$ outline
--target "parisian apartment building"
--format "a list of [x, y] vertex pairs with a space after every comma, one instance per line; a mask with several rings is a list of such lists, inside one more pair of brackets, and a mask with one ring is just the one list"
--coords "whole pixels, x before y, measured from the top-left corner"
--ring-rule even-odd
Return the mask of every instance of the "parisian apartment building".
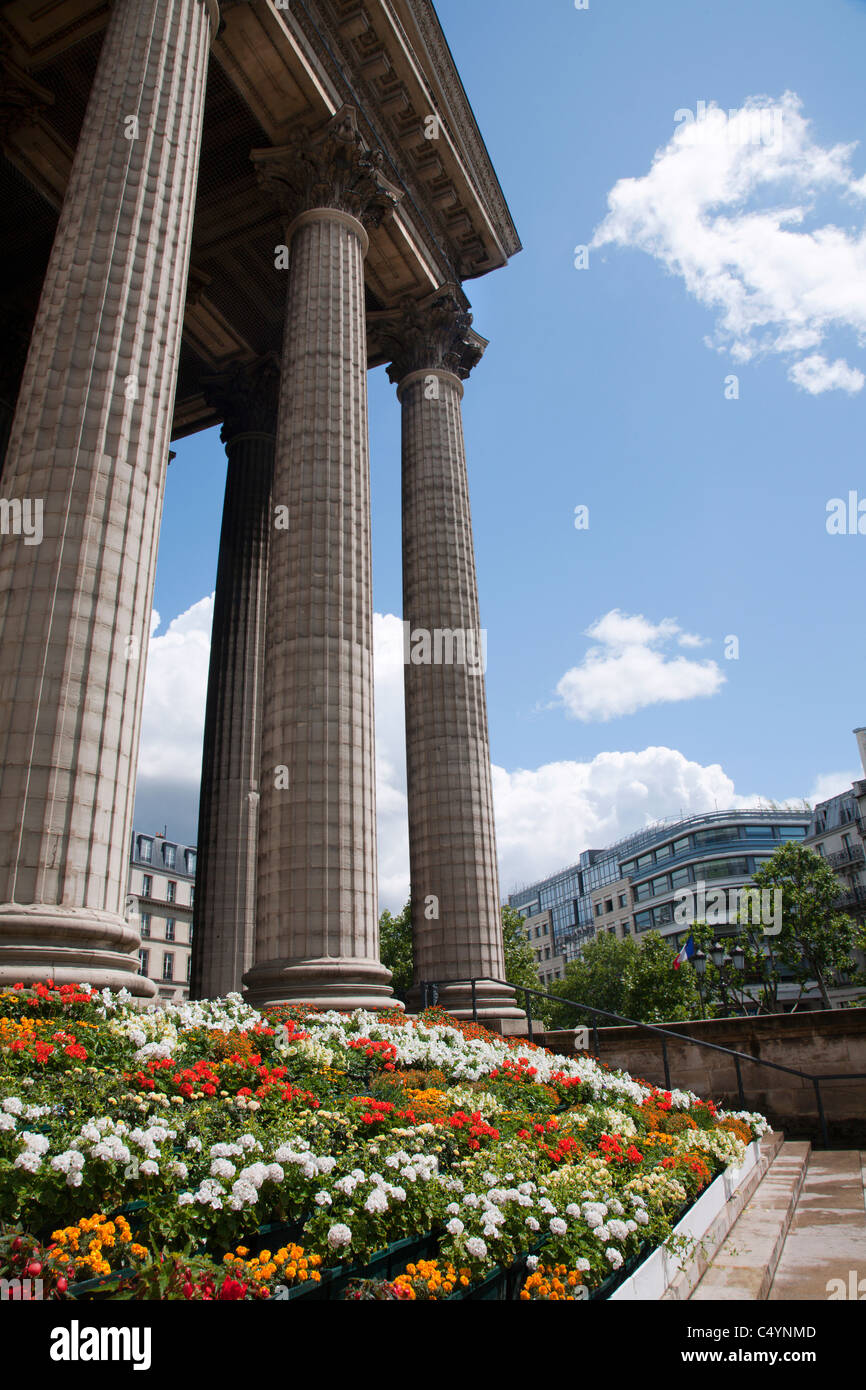
[[842, 890], [838, 908], [861, 923], [866, 922], [866, 727], [855, 730], [863, 772], [863, 779], [855, 780], [849, 790], [816, 804], [804, 843], [823, 857], [839, 879]]
[[140, 973], [157, 985], [159, 1001], [177, 1003], [189, 997], [191, 946], [193, 936], [196, 848], [169, 839], [165, 833], [147, 833], [135, 830], [132, 835], [127, 912], [128, 918], [137, 924], [141, 934]]

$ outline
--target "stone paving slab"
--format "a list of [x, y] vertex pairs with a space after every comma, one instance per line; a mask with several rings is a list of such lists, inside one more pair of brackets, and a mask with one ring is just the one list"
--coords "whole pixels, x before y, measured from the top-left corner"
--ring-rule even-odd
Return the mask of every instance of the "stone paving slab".
[[765, 1177], [737, 1220], [700, 1283], [691, 1295], [693, 1301], [741, 1300], [760, 1301], [767, 1298], [775, 1271], [806, 1175], [811, 1145], [789, 1142], [781, 1145]]
[[[827, 1301], [832, 1295], [850, 1297], [850, 1290], [866, 1279], [866, 1189], [864, 1183], [866, 1153], [859, 1151], [828, 1151], [812, 1154], [804, 1186], [769, 1295], [772, 1301], [802, 1300]], [[866, 1281], [861, 1292], [866, 1294]]]

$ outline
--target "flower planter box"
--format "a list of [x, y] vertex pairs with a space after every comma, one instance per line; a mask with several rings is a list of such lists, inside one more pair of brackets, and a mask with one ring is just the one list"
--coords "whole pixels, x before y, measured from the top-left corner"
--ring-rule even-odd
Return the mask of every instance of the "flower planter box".
[[109, 1274], [81, 1282], [69, 1284], [67, 1291], [73, 1298], [90, 1298], [98, 1295], [98, 1289], [108, 1285], [121, 1278], [137, 1275], [137, 1270], [132, 1267], [124, 1267]]
[[[674, 1235], [690, 1237], [698, 1244], [709, 1232], [739, 1189], [756, 1173], [761, 1161], [761, 1145], [759, 1139], [748, 1146], [743, 1164], [740, 1168], [729, 1168], [719, 1175], [692, 1204], [674, 1228]], [[675, 1255], [660, 1245], [628, 1277], [621, 1279], [618, 1285], [608, 1296], [610, 1301], [659, 1301], [683, 1272]], [[728, 1230], [739, 1213], [739, 1208], [732, 1210]]]

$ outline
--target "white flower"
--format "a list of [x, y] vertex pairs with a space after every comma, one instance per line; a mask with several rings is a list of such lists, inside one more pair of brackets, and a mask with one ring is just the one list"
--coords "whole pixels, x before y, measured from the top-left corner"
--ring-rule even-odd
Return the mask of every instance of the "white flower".
[[383, 1189], [376, 1187], [369, 1195], [364, 1205], [366, 1210], [371, 1214], [375, 1214], [385, 1212], [388, 1208], [388, 1199], [386, 1194]]
[[351, 1245], [352, 1233], [349, 1227], [343, 1224], [339, 1223], [334, 1225], [329, 1229], [327, 1240], [332, 1249], [338, 1249]]
[[610, 1219], [607, 1224], [613, 1239], [620, 1242], [625, 1241], [629, 1233], [627, 1224], [617, 1219]]
[[188, 1176], [188, 1170], [187, 1165], [179, 1161], [173, 1161], [169, 1166], [169, 1171], [175, 1176], [181, 1179], [186, 1179]]
[[195, 1201], [194, 1196], [191, 1192], [187, 1191], [188, 1192], [181, 1193], [178, 1198], [178, 1206], [186, 1206], [191, 1204]]
[[452, 1216], [458, 1216], [460, 1211], [460, 1207], [458, 1203], [451, 1202], [447, 1207], [445, 1212]]
[[12, 1114], [2, 1113], [0, 1116], [0, 1132], [9, 1130], [14, 1131], [16, 1128], [16, 1120]]
[[575, 1270], [578, 1272], [585, 1273], [589, 1272], [591, 1267], [588, 1259], [584, 1258], [577, 1258], [574, 1263]]
[[638, 1225], [644, 1226], [649, 1224], [649, 1217], [647, 1213], [644, 1209], [638, 1209], [635, 1214], [635, 1219]]
[[538, 1220], [533, 1217], [529, 1217], [525, 1219], [525, 1224], [530, 1231], [536, 1232], [540, 1229]]
[[335, 1182], [334, 1186], [337, 1191], [346, 1196], [351, 1196], [354, 1192], [358, 1184], [357, 1179], [350, 1175], [347, 1175]]
[[608, 1227], [603, 1224], [595, 1229], [594, 1234], [599, 1241], [606, 1244], [610, 1239], [610, 1233]]
[[197, 1136], [193, 1136], [188, 1139], [186, 1147], [191, 1151], [200, 1152], [202, 1149], [202, 1140]]
[[26, 1149], [18, 1155], [14, 1161], [14, 1168], [21, 1168], [30, 1173], [35, 1173], [39, 1171], [42, 1164], [42, 1160], [39, 1154], [33, 1150]]
[[531, 1255], [526, 1258], [526, 1267], [530, 1272], [534, 1272], [538, 1264], [538, 1256]]
[[2, 1108], [5, 1113], [13, 1115], [21, 1115], [24, 1110], [24, 1104], [18, 1097], [8, 1097], [2, 1103]]
[[463, 1223], [455, 1217], [447, 1224], [446, 1229], [449, 1234], [456, 1237], [462, 1234], [465, 1228]]
[[574, 1203], [570, 1203], [566, 1208], [566, 1214], [573, 1219], [579, 1218], [581, 1213], [578, 1205]]
[[50, 1147], [50, 1142], [45, 1136], [27, 1131], [24, 1131], [20, 1137], [29, 1151], [40, 1156], [46, 1153]]
[[160, 1172], [158, 1163], [151, 1159], [147, 1159], [140, 1165], [140, 1172], [148, 1176], [156, 1175]]
[[606, 1256], [611, 1265], [614, 1270], [619, 1270], [623, 1264], [623, 1256], [615, 1247], [611, 1246], [606, 1250]]
[[567, 1231], [567, 1223], [560, 1218], [555, 1217], [550, 1220], [549, 1226], [551, 1233], [555, 1235], [564, 1235]]
[[314, 1199], [317, 1206], [323, 1207], [332, 1205], [332, 1199], [329, 1193], [323, 1190], [316, 1194]]
[[474, 1258], [479, 1259], [484, 1259], [487, 1255], [487, 1247], [484, 1241], [476, 1237], [471, 1237], [466, 1243], [467, 1252]]
[[210, 1166], [210, 1173], [214, 1178], [230, 1179], [235, 1175], [236, 1169], [234, 1164], [224, 1158], [215, 1158]]

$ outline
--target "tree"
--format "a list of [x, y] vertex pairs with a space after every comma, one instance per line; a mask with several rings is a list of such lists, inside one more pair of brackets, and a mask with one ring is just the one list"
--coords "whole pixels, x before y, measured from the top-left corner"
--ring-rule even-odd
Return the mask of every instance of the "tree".
[[781, 891], [781, 931], [775, 936], [764, 933], [769, 951], [791, 971], [799, 984], [801, 998], [810, 980], [816, 981], [825, 1007], [832, 1008], [828, 989], [836, 976], [855, 976], [858, 968], [852, 952], [866, 945], [865, 930], [837, 908], [843, 890], [839, 881], [820, 855], [793, 841], [784, 844], [753, 875], [752, 881], [760, 890]]
[[637, 950], [628, 975], [624, 1014], [641, 1022], [658, 1023], [699, 1018], [700, 1014], [700, 999], [693, 966], [686, 964], [675, 970], [676, 949], [656, 931], [645, 934], [641, 947]]
[[[567, 964], [564, 978], [551, 986], [551, 992], [571, 1001], [618, 1014], [625, 1014], [627, 982], [633, 959], [639, 949], [631, 937], [619, 941], [613, 934], [604, 933], [587, 945], [580, 958]], [[604, 1026], [605, 1020], [561, 1006], [553, 1006], [553, 1026], [566, 1028], [597, 1023]]]
[[413, 947], [411, 923], [411, 901], [407, 901], [401, 913], [396, 917], [386, 910], [381, 914], [379, 922], [380, 958], [383, 965], [392, 972], [392, 986], [395, 990], [404, 991], [412, 987], [413, 979]]
[[[726, 993], [744, 1008], [753, 1003], [759, 1014], [780, 1012], [779, 989], [783, 979], [792, 977], [799, 986], [798, 1004], [810, 983], [816, 983], [826, 1008], [832, 1008], [829, 991], [837, 976], [860, 979], [853, 951], [865, 949], [865, 931], [837, 908], [843, 887], [821, 856], [795, 842], [787, 842], [755, 872], [751, 881], [762, 896], [762, 922], [754, 922], [755, 911], [741, 900], [736, 941], [746, 954], [743, 975], [728, 971]], [[697, 947], [709, 955], [702, 990], [712, 1012], [718, 1013], [725, 994], [722, 979], [709, 954], [719, 928], [711, 923], [695, 923], [692, 932]], [[734, 942], [727, 936], [726, 947]]]

